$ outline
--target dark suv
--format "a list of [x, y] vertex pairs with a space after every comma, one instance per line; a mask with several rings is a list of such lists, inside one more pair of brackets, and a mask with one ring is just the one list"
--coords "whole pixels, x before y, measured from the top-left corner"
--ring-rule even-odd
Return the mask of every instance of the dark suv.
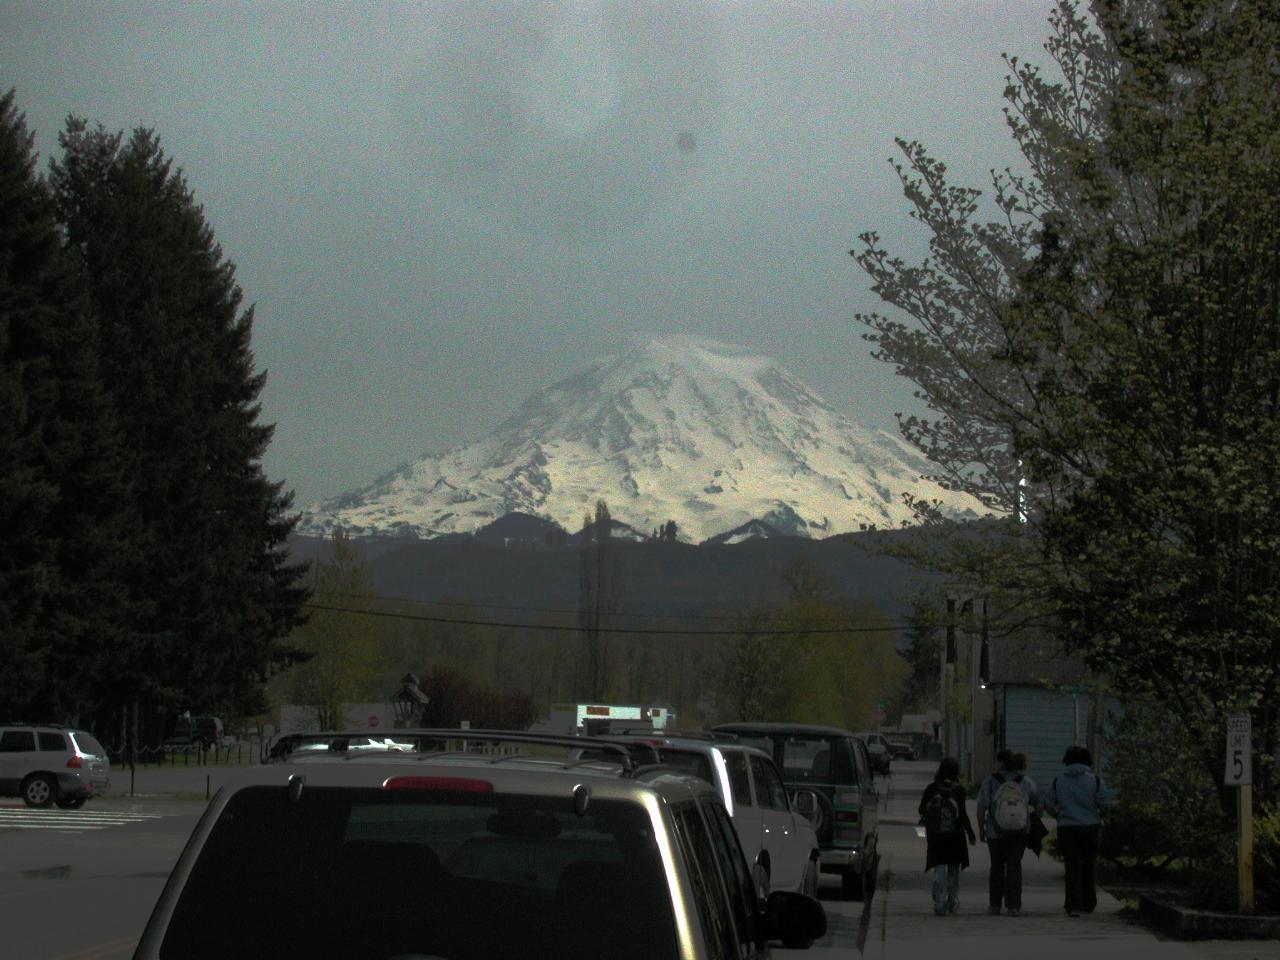
[[813, 819], [819, 843], [822, 873], [840, 873], [844, 895], [854, 899], [864, 898], [874, 884], [878, 834], [878, 795], [866, 746], [854, 733], [839, 728], [793, 723], [739, 722], [718, 725], [714, 730], [736, 734], [740, 741], [770, 751], [789, 790], [807, 790], [817, 795], [820, 806]]
[[[730, 818], [711, 784], [661, 767], [635, 767], [626, 746], [610, 761], [571, 758], [581, 739], [454, 730], [396, 732], [446, 744], [442, 751], [294, 754], [280, 763], [251, 767], [230, 776], [210, 804], [171, 874], [134, 955], [135, 960], [312, 957], [340, 960], [411, 958], [558, 960], [704, 960], [708, 958], [765, 958], [772, 938], [802, 944], [825, 934], [825, 914], [817, 899], [781, 890], [760, 902]], [[495, 752], [489, 745], [506, 741], [529, 753]]]

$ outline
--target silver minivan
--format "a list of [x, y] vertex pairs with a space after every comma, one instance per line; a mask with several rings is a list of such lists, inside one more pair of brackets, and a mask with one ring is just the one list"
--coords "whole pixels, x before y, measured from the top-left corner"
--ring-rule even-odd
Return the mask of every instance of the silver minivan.
[[91, 733], [75, 729], [51, 724], [0, 724], [0, 796], [19, 796], [30, 807], [47, 807], [54, 804], [63, 809], [78, 809], [91, 797], [103, 794], [109, 788], [110, 764], [106, 751]]

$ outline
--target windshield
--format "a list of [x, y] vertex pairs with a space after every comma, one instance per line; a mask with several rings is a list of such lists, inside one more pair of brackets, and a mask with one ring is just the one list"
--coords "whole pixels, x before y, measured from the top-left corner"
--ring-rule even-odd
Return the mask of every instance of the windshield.
[[[174, 960], [322, 957], [337, 960], [385, 960], [394, 956], [457, 960], [600, 957], [666, 958], [676, 954], [672, 909], [662, 865], [647, 814], [635, 803], [598, 799], [578, 818], [570, 796], [551, 798], [430, 790], [305, 788], [297, 804], [288, 803], [284, 787], [243, 789], [230, 800], [202, 849], [168, 925], [160, 956]], [[644, 930], [644, 938], [618, 937], [619, 932]]]

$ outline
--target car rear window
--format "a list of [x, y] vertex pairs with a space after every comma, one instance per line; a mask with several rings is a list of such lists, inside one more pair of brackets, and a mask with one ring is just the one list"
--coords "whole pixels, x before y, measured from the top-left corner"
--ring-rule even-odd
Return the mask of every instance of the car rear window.
[[[640, 804], [595, 798], [579, 818], [570, 795], [554, 798], [447, 790], [398, 790], [304, 787], [298, 802], [290, 803], [284, 786], [244, 788], [232, 797], [214, 825], [176, 904], [161, 945], [161, 956], [173, 960], [315, 956], [345, 960], [381, 960], [394, 956], [497, 958], [675, 957], [676, 943], [671, 901], [651, 823]], [[643, 930], [644, 937], [620, 935]]]
[[59, 752], [63, 752], [68, 748], [64, 737], [62, 733], [40, 731], [37, 734], [40, 751]]
[[676, 749], [663, 747], [661, 751], [663, 763], [680, 773], [700, 778], [718, 787], [712, 768], [709, 756], [705, 753], [694, 751], [683, 751]]
[[843, 737], [814, 735], [787, 735], [782, 743], [782, 773], [787, 783], [807, 783], [829, 785], [852, 785], [857, 783], [848, 745]]
[[106, 750], [91, 734], [78, 731], [74, 731], [72, 736], [82, 754], [103, 757], [107, 756]]

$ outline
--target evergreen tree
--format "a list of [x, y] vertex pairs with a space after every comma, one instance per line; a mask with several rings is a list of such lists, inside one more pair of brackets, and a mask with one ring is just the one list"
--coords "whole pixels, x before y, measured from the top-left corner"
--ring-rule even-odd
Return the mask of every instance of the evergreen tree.
[[121, 623], [123, 593], [116, 562], [124, 484], [118, 461], [118, 436], [100, 384], [96, 360], [97, 337], [69, 259], [63, 256], [49, 190], [36, 175], [33, 141], [11, 91], [0, 98], [0, 411], [0, 627], [0, 704], [8, 715], [62, 719], [93, 711], [106, 651], [113, 649]]
[[297, 518], [288, 514], [293, 494], [265, 478], [260, 461], [274, 428], [258, 423], [258, 397], [266, 374], [255, 372], [250, 344], [253, 308], [241, 309], [241, 290], [181, 172], [173, 169], [154, 133], [139, 128], [128, 140], [72, 117], [60, 139], [64, 157], [51, 166], [51, 182], [68, 249], [79, 265], [98, 332], [101, 375], [123, 438], [122, 461], [132, 482], [124, 563], [130, 596], [139, 603], [119, 652], [131, 684], [116, 695], [175, 707], [247, 711], [260, 706], [261, 679], [299, 656], [281, 641], [301, 619], [304, 567], [289, 563], [284, 543]]

